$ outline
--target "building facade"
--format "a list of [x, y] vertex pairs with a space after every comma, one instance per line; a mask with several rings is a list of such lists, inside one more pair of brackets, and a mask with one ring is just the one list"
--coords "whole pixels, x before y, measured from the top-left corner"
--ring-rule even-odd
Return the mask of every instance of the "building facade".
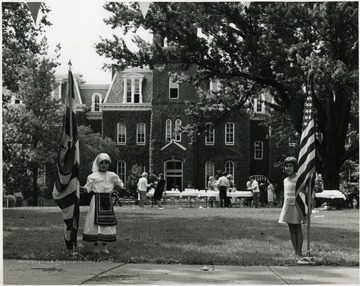
[[[156, 65], [153, 70], [148, 69], [132, 68], [123, 71], [113, 72], [111, 83], [107, 85], [86, 84], [81, 75], [74, 74], [78, 124], [90, 125], [94, 131], [115, 141], [120, 151], [121, 159], [116, 162], [116, 171], [126, 184], [133, 166], [138, 166], [144, 171], [150, 171], [156, 174], [164, 173], [167, 183], [167, 189], [177, 189], [182, 190], [186, 188], [206, 189], [209, 176], [225, 171], [233, 176], [235, 184], [238, 190], [244, 190], [249, 175], [262, 175], [267, 176], [269, 171], [269, 149], [267, 128], [261, 124], [264, 120], [266, 98], [262, 95], [253, 102], [255, 116], [242, 111], [228, 115], [225, 120], [216, 126], [208, 123], [205, 131], [191, 138], [182, 131], [182, 127], [192, 123], [194, 119], [185, 113], [186, 102], [195, 103], [198, 99], [195, 87], [187, 83], [177, 83], [172, 80], [171, 74], [181, 70], [179, 64]], [[59, 76], [57, 78], [59, 84], [52, 94], [56, 99], [66, 95], [66, 76]], [[219, 86], [219, 82], [209, 82], [207, 86], [209, 90], [216, 90]], [[191, 75], [197, 72], [196, 67], [192, 67], [184, 73]]]

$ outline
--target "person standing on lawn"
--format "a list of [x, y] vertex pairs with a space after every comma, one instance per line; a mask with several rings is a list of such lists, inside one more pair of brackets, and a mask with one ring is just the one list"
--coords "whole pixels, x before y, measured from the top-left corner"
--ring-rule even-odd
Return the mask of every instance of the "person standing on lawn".
[[[93, 251], [97, 253], [101, 252], [104, 253], [110, 253], [107, 249], [107, 243], [116, 241], [116, 226], [117, 222], [111, 197], [112, 192], [119, 188], [122, 188], [124, 185], [118, 175], [113, 172], [108, 171], [111, 161], [109, 155], [105, 153], [100, 153], [93, 162], [92, 171], [93, 173], [87, 177], [87, 184], [79, 189], [83, 192], [93, 193], [88, 212], [86, 217], [83, 235], [83, 241], [92, 242], [94, 243], [94, 247]], [[102, 245], [98, 245], [101, 241]]]
[[218, 183], [219, 188], [220, 206], [221, 208], [225, 207], [229, 207], [228, 206], [226, 199], [227, 195], [227, 190], [230, 186], [230, 183], [226, 175], [228, 174], [225, 172], [223, 172], [221, 177], [219, 178]]
[[257, 181], [254, 176], [250, 176], [250, 180], [252, 185], [251, 184], [251, 189], [253, 193], [253, 207], [258, 208], [258, 203], [259, 195], [260, 191], [258, 182]]
[[139, 180], [137, 185], [139, 197], [139, 206], [140, 208], [144, 208], [144, 206], [146, 199], [147, 188], [151, 186], [153, 184], [149, 184], [147, 179], [148, 177], [148, 173], [144, 172], [143, 171], [142, 176]]
[[[233, 177], [230, 173], [229, 175], [228, 173], [227, 178], [229, 181], [229, 186], [230, 186], [228, 190], [230, 191], [228, 192], [232, 192], [235, 191], [235, 186], [234, 182]], [[231, 207], [233, 203], [235, 203], [236, 198], [231, 198], [227, 196], [226, 199], [226, 205], [229, 207]]]
[[[252, 184], [250, 180], [251, 179], [249, 179], [246, 184], [246, 188], [248, 192], [249, 191], [253, 193], [252, 188]], [[249, 197], [246, 200], [246, 204], [248, 207], [252, 207], [251, 206], [253, 202], [253, 196]]]
[[274, 202], [276, 197], [275, 193], [275, 189], [271, 179], [268, 179], [268, 184], [267, 191], [268, 201], [269, 207], [273, 207], [274, 206]]
[[161, 204], [161, 200], [163, 192], [165, 191], [166, 181], [164, 178], [164, 174], [160, 173], [158, 178], [155, 174], [151, 173], [150, 175], [155, 178], [156, 181], [157, 179], [157, 184], [155, 188], [154, 195], [155, 205], [156, 203], [159, 207], [159, 209], [163, 209], [162, 205]]
[[295, 157], [287, 157], [284, 162], [284, 170], [287, 176], [284, 180], [284, 201], [281, 213], [279, 219], [278, 223], [287, 223], [290, 231], [292, 245], [295, 252], [291, 254], [299, 257], [300, 258], [304, 256], [302, 254], [303, 236], [301, 224], [303, 221], [297, 208], [295, 204], [296, 194], [296, 183], [298, 178], [296, 173], [297, 169], [297, 161]]
[[[207, 187], [209, 192], [210, 191], [214, 191], [218, 192], [218, 190], [217, 181], [215, 176], [210, 176], [208, 182]], [[216, 196], [210, 196], [209, 201], [210, 207], [213, 207], [216, 200]]]
[[259, 197], [260, 207], [265, 207], [266, 199], [266, 188], [265, 181], [263, 180], [261, 180], [259, 184], [259, 191], [260, 189]]

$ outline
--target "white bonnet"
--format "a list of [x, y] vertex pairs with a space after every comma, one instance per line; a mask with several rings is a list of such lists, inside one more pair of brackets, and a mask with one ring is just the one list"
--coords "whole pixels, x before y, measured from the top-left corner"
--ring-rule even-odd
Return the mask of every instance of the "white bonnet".
[[92, 172], [95, 172], [99, 170], [99, 163], [104, 160], [106, 160], [110, 162], [111, 164], [111, 160], [108, 154], [104, 153], [100, 153], [95, 159], [92, 166]]

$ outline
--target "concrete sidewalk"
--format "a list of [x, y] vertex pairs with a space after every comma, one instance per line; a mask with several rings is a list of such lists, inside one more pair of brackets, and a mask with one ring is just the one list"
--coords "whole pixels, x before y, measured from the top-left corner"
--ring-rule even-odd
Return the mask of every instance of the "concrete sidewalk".
[[310, 284], [359, 284], [359, 267], [315, 266], [293, 266], [289, 267], [279, 266], [254, 266], [248, 267], [215, 265], [213, 270], [209, 265], [205, 270], [203, 265], [143, 264], [134, 264], [81, 261], [51, 261], [3, 260], [3, 284], [8, 285], [20, 284], [35, 285], [70, 285], [93, 284], [160, 284], [164, 285], [173, 284], [231, 284], [246, 285], [251, 284], [255, 285]]

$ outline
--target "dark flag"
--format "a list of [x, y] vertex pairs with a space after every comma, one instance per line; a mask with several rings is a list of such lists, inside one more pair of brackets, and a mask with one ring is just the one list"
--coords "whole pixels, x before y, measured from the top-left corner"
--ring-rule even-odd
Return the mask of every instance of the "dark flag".
[[74, 88], [73, 76], [71, 71], [69, 69], [68, 78], [67, 92], [65, 100], [65, 108], [63, 120], [63, 124], [61, 142], [58, 152], [57, 161], [57, 174], [53, 191], [53, 197], [55, 201], [61, 209], [64, 222], [64, 237], [67, 249], [74, 253], [77, 246], [77, 234], [79, 223], [79, 212], [80, 190], [78, 177], [80, 160], [79, 153], [79, 146], [76, 119]]
[[[300, 151], [298, 159], [298, 165], [299, 167], [297, 173], [298, 177], [296, 185], [296, 206], [302, 216], [304, 222], [309, 212], [311, 202], [309, 202], [309, 192], [312, 192], [311, 184], [313, 177], [315, 173], [315, 159], [316, 155], [315, 148], [315, 131], [313, 111], [312, 96], [310, 90], [310, 79], [308, 79], [307, 97], [305, 102], [304, 109], [302, 127], [302, 131], [300, 143]], [[311, 197], [314, 197], [313, 193]]]

